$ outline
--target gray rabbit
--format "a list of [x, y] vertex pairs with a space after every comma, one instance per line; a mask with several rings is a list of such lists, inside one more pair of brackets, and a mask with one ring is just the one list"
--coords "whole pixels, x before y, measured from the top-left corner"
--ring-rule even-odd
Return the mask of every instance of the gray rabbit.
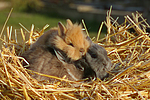
[[111, 60], [108, 58], [106, 50], [102, 47], [95, 43], [91, 43], [91, 45], [87, 52], [85, 56], [86, 61], [91, 67], [95, 72], [97, 77], [103, 80], [106, 76], [107, 78], [109, 74], [106, 72], [109, 71], [111, 68]]

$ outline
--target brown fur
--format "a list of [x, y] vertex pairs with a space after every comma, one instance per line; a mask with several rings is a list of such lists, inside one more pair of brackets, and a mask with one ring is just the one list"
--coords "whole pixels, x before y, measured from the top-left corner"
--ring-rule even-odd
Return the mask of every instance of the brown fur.
[[74, 60], [77, 60], [81, 58], [86, 53], [88, 48], [90, 45], [89, 41], [87, 41], [86, 36], [83, 32], [82, 29], [81, 25], [75, 24], [71, 24], [73, 23], [69, 20], [67, 20], [67, 23], [66, 28], [63, 24], [59, 23], [58, 24], [58, 28], [53, 28], [46, 32], [39, 38], [35, 44], [33, 44], [33, 47], [36, 47], [38, 45], [44, 45], [50, 47], [56, 48], [61, 50], [66, 53], [68, 57]]
[[[30, 65], [28, 68], [29, 69], [38, 72], [42, 73], [59, 77], [63, 77], [65, 74], [69, 80], [78, 80], [83, 78], [84, 77], [84, 71], [81, 70], [77, 68], [76, 67], [74, 64], [64, 63], [66, 62], [63, 63], [59, 60], [57, 58], [54, 52], [54, 49], [60, 50], [65, 54], [67, 55], [67, 58], [71, 58], [73, 60], [77, 60], [81, 58], [86, 53], [88, 48], [90, 44], [90, 42], [86, 39], [86, 35], [83, 33], [81, 25], [75, 24], [74, 24], [69, 20], [67, 20], [67, 25], [65, 26], [59, 22], [57, 27], [52, 28], [48, 31], [43, 34], [32, 46], [29, 50], [25, 52], [22, 56], [23, 57], [28, 61]], [[34, 74], [36, 75], [32, 75], [32, 77], [37, 78], [41, 80], [52, 80], [52, 79], [45, 77], [41, 76]]]
[[[65, 74], [67, 79], [76, 81], [83, 78], [83, 71], [82, 71], [78, 69], [72, 64], [63, 63], [59, 60], [57, 58], [52, 48], [48, 48], [45, 46], [37, 46], [27, 51], [22, 55], [30, 64], [29, 68], [28, 69], [38, 72], [45, 74], [59, 77], [63, 77]], [[31, 74], [32, 77], [40, 80], [46, 80], [53, 81], [54, 79], [42, 76], [35, 74]], [[23, 65], [26, 65], [25, 61]]]

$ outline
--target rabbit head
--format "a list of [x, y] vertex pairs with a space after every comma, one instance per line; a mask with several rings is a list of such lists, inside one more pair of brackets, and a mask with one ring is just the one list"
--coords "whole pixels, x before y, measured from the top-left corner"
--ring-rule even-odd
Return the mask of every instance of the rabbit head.
[[78, 60], [79, 59], [87, 52], [87, 48], [88, 48], [90, 44], [89, 45], [89, 40], [88, 42], [84, 33], [83, 33], [81, 25], [75, 24], [73, 24], [68, 18], [66, 27], [61, 23], [59, 21], [58, 26], [58, 36], [56, 36], [55, 40], [53, 42], [55, 45], [55, 47], [63, 51], [67, 54], [67, 56], [74, 60]]
[[86, 35], [82, 29], [82, 26], [76, 23], [74, 24], [70, 21], [72, 20], [67, 19], [67, 25], [65, 26], [60, 22], [58, 23], [58, 27], [51, 28], [51, 29], [46, 32], [41, 36], [40, 35], [39, 39], [31, 46], [34, 47], [41, 45], [45, 45], [49, 47], [53, 47], [52, 48], [63, 50], [62, 51], [67, 54], [68, 57], [74, 60], [77, 60], [81, 58], [86, 53], [88, 48], [90, 45], [89, 41], [86, 39]]
[[86, 57], [87, 62], [95, 72], [97, 77], [103, 80], [103, 79], [109, 75], [107, 72], [108, 71], [111, 69], [111, 60], [108, 58], [106, 50], [102, 47], [97, 44], [93, 43], [91, 43], [91, 45], [88, 50], [85, 57]]

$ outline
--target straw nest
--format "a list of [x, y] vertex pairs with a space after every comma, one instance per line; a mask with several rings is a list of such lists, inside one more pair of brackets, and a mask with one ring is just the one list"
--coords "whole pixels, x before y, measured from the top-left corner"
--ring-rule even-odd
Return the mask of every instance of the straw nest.
[[[108, 11], [106, 21], [102, 22], [99, 32], [96, 38], [93, 38], [93, 41], [104, 47], [108, 51], [108, 55], [111, 60], [113, 64], [112, 69], [110, 72], [111, 76], [103, 81], [99, 79], [90, 83], [84, 83], [72, 81], [67, 80], [65, 77], [61, 78], [46, 75], [45, 76], [49, 77], [54, 78], [59, 81], [53, 82], [48, 82], [46, 81], [42, 82], [32, 78], [28, 73], [33, 72], [25, 69], [21, 64], [21, 61], [25, 59], [19, 57], [23, 52], [29, 49], [30, 45], [35, 42], [38, 37], [43, 34], [43, 32], [47, 27], [46, 25], [41, 31], [37, 32], [33, 31], [34, 27], [32, 24], [31, 31], [27, 30], [24, 26], [20, 24], [21, 26], [20, 32], [22, 35], [23, 42], [18, 44], [17, 39], [16, 30], [14, 33], [15, 39], [10, 38], [12, 33], [12, 28], [7, 28], [7, 37], [1, 38], [2, 43], [3, 41], [2, 49], [0, 52], [0, 98], [9, 100], [10, 99], [15, 99], [19, 100], [26, 99], [28, 100], [33, 99], [38, 99], [42, 100], [49, 99], [55, 100], [66, 99], [75, 99], [89, 100], [93, 99], [100, 100], [105, 99], [109, 100], [109, 99], [113, 100], [116, 99], [120, 100], [129, 99], [127, 100], [134, 99], [141, 99], [145, 100], [150, 98], [150, 55], [150, 42], [149, 33], [146, 32], [146, 29], [150, 27], [146, 22], [144, 18], [138, 12], [131, 15], [133, 17], [125, 16], [125, 22], [119, 25], [116, 20], [111, 17], [110, 14], [111, 11]], [[106, 25], [107, 29], [107, 34], [105, 38], [99, 39], [99, 38], [103, 25]], [[26, 36], [25, 33], [29, 34], [29, 39], [25, 39]], [[36, 73], [40, 75], [44, 75], [40, 73]], [[78, 83], [78, 86], [73, 85]]]

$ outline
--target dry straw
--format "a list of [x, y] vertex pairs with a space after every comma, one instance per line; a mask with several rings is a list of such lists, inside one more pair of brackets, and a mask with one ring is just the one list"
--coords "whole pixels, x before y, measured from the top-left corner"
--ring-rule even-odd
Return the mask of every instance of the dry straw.
[[[146, 29], [150, 27], [146, 21], [142, 16], [142, 15], [138, 13], [132, 14], [132, 17], [128, 16], [129, 15], [125, 16], [125, 22], [119, 25], [117, 22], [117, 19], [114, 19], [110, 16], [111, 10], [107, 13], [106, 21], [102, 22], [99, 32], [94, 42], [96, 42], [102, 46], [108, 51], [108, 55], [111, 60], [113, 64], [112, 69], [110, 72], [111, 76], [104, 81], [99, 80], [93, 81], [90, 83], [84, 83], [66, 80], [65, 76], [61, 78], [56, 77], [39, 73], [36, 74], [42, 75], [56, 79], [58, 81], [52, 82], [46, 82], [48, 81], [41, 82], [32, 78], [28, 73], [31, 73], [32, 71], [27, 70], [21, 65], [21, 61], [25, 59], [19, 57], [23, 52], [30, 48], [30, 47], [36, 40], [39, 36], [43, 34], [44, 30], [49, 26], [47, 25], [38, 33], [34, 31], [34, 25], [32, 25], [31, 30], [27, 30], [21, 23], [20, 33], [22, 36], [22, 43], [18, 43], [17, 38], [17, 31], [12, 32], [12, 27], [7, 27], [7, 37], [3, 36], [3, 39], [1, 36], [1, 41], [3, 42], [2, 49], [0, 52], [0, 98], [6, 100], [15, 99], [20, 100], [24, 99], [28, 100], [35, 99], [45, 100], [50, 99], [54, 100], [67, 99], [75, 100], [79, 99], [84, 100], [90, 100], [94, 99], [99, 100], [117, 100], [122, 100], [141, 99], [143, 100], [150, 99], [150, 42], [149, 33], [146, 32]], [[105, 38], [99, 39], [100, 35], [103, 25], [106, 25], [107, 29], [107, 34]], [[25, 39], [26, 37], [25, 33], [29, 33], [29, 37], [28, 40]], [[15, 35], [15, 39], [10, 38], [13, 35]], [[2, 27], [5, 28], [6, 24]]]

